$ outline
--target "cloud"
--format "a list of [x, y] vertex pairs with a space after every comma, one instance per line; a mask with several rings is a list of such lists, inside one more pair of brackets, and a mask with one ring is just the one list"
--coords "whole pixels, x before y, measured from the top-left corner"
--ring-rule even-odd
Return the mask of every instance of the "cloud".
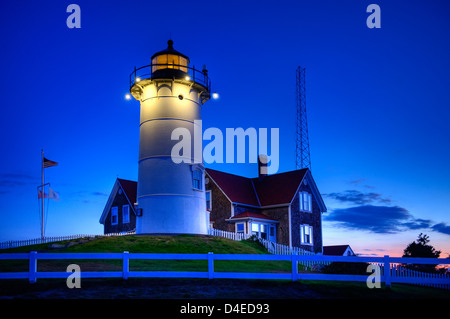
[[443, 223], [439, 223], [432, 226], [431, 229], [437, 232], [439, 232], [445, 234], [450, 235], [450, 226], [449, 226], [442, 222]]
[[0, 193], [3, 194], [10, 192], [12, 188], [28, 185], [34, 185], [38, 186], [40, 183], [39, 177], [22, 173], [0, 173]]
[[414, 218], [407, 209], [397, 206], [385, 206], [364, 205], [353, 207], [333, 210], [333, 211], [325, 216], [323, 220], [335, 222], [339, 225], [345, 228], [359, 230], [363, 230], [375, 233], [383, 233], [388, 234], [397, 233], [401, 231], [424, 228], [428, 228], [432, 225], [430, 220], [420, 219]]
[[363, 186], [363, 182], [367, 181], [366, 180], [365, 178], [361, 178], [359, 179], [353, 180], [348, 182], [349, 184], [357, 186], [362, 186], [366, 188], [373, 189], [376, 187], [370, 185], [364, 184]]
[[343, 192], [338, 192], [326, 194], [322, 194], [327, 197], [332, 198], [341, 202], [346, 202], [355, 204], [359, 205], [363, 205], [372, 203], [376, 202], [384, 204], [390, 204], [391, 200], [383, 197], [381, 194], [372, 192], [366, 193], [361, 192], [357, 190], [347, 190]]
[[92, 192], [91, 195], [98, 196], [108, 196], [110, 195], [103, 192], [97, 191], [94, 192]]

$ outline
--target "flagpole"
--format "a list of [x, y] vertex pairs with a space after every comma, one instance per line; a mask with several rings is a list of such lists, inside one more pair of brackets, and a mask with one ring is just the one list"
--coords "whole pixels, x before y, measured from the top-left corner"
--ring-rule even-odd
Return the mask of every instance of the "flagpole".
[[44, 152], [42, 148], [41, 150], [41, 183], [42, 181], [41, 188], [41, 216], [41, 237], [43, 240], [45, 236], [44, 231], [44, 196], [45, 198], [44, 186], [45, 182], [44, 181]]

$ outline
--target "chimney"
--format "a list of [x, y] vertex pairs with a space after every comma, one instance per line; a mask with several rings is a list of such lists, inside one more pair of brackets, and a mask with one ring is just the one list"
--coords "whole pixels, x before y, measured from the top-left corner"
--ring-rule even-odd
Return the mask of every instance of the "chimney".
[[268, 175], [268, 159], [267, 155], [261, 154], [258, 157], [258, 173], [259, 179], [261, 179]]

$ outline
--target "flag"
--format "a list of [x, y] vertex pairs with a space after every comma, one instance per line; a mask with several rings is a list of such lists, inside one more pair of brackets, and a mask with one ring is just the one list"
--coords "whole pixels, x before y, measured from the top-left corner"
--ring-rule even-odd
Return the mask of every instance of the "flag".
[[44, 192], [41, 191], [43, 190], [38, 190], [38, 198], [41, 199], [42, 197], [47, 198], [50, 196], [46, 193]]
[[53, 190], [53, 189], [49, 187], [49, 189], [48, 198], [52, 199], [56, 201], [60, 200], [59, 199], [59, 194]]
[[44, 157], [43, 160], [43, 167], [46, 168], [54, 166], [57, 166], [58, 164], [58, 162], [56, 162], [49, 160], [48, 159]]

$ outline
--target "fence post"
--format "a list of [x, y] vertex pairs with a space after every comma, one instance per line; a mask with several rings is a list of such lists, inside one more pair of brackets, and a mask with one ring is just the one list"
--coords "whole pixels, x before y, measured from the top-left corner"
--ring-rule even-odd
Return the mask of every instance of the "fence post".
[[384, 255], [384, 276], [385, 284], [386, 288], [390, 288], [391, 286], [391, 277], [390, 268], [389, 255]]
[[124, 251], [123, 254], [123, 279], [128, 279], [129, 269], [129, 253], [128, 251]]
[[298, 279], [298, 262], [297, 255], [292, 254], [291, 256], [292, 268], [292, 281], [297, 281]]
[[29, 254], [29, 282], [32, 283], [36, 283], [37, 264], [37, 251], [31, 251]]
[[214, 277], [214, 267], [213, 256], [214, 258], [213, 252], [208, 252], [208, 277], [209, 279], [213, 279]]

